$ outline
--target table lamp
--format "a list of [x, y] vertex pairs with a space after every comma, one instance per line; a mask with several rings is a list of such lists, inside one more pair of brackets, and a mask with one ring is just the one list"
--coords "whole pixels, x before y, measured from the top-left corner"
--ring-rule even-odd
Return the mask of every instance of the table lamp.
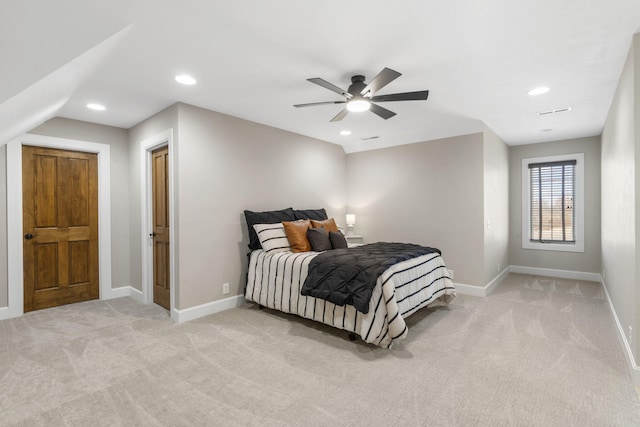
[[354, 214], [346, 214], [346, 223], [348, 228], [347, 235], [348, 236], [352, 236], [353, 234], [353, 226], [355, 225], [356, 221], [356, 215]]

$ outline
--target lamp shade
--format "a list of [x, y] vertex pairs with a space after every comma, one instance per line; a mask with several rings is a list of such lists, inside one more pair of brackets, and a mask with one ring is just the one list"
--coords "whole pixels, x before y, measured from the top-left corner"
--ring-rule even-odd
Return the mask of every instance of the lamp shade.
[[356, 215], [354, 214], [346, 214], [346, 224], [350, 226], [355, 225], [356, 221]]

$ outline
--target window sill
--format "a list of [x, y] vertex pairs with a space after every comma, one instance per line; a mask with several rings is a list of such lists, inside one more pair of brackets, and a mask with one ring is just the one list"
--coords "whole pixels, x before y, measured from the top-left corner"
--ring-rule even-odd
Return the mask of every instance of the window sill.
[[540, 243], [527, 241], [523, 241], [522, 248], [525, 249], [542, 250], [547, 251], [570, 252], [577, 252], [584, 253], [584, 244], [581, 242], [577, 242], [574, 244], [568, 244], [546, 243]]

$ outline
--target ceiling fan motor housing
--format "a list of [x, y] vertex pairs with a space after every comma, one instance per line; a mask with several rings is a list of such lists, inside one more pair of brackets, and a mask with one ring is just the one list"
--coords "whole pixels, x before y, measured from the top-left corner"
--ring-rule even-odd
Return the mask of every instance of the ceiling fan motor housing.
[[348, 87], [348, 92], [355, 97], [360, 95], [361, 91], [367, 86], [364, 82], [365, 78], [363, 75], [355, 75], [351, 77], [352, 84]]

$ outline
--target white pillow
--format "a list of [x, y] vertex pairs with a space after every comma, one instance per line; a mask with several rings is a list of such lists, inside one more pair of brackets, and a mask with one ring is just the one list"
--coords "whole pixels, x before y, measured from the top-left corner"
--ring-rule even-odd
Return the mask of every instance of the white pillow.
[[254, 224], [253, 226], [263, 249], [267, 252], [278, 252], [291, 251], [291, 247], [283, 226], [282, 223], [277, 223], [273, 224]]

